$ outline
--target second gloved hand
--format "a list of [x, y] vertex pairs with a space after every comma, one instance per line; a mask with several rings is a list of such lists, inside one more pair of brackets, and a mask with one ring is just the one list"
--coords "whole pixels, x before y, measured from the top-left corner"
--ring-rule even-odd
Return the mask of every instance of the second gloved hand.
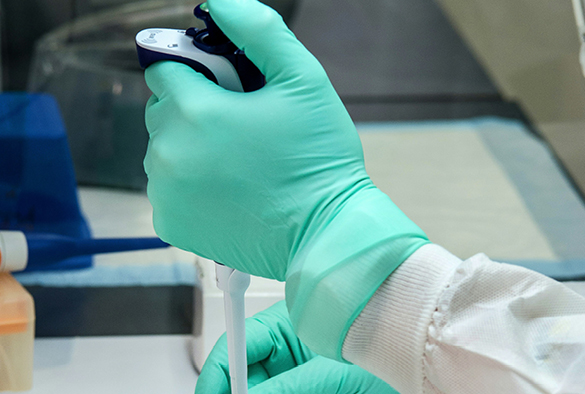
[[[385, 382], [359, 367], [338, 362], [319, 356], [307, 348], [295, 335], [284, 304], [280, 302], [246, 321], [247, 349], [248, 353], [250, 394], [299, 394], [310, 393], [333, 394], [399, 394]], [[195, 394], [230, 394], [227, 343], [225, 335], [220, 338], [210, 354], [199, 376]]]
[[154, 224], [157, 234], [168, 243], [247, 273], [286, 281], [286, 297], [293, 324], [302, 340], [319, 354], [340, 360], [343, 340], [352, 322], [378, 287], [398, 265], [427, 241], [425, 234], [396, 207], [394, 203], [373, 184], [366, 172], [361, 144], [354, 125], [320, 64], [295, 37], [275, 11], [255, 0], [208, 0], [208, 7], [217, 24], [236, 45], [244, 51], [266, 77], [267, 85], [254, 93], [239, 93], [225, 90], [185, 65], [172, 62], [158, 62], [146, 70], [146, 80], [153, 94], [146, 108], [146, 124], [151, 138], [144, 164], [148, 177], [148, 195], [154, 209]]

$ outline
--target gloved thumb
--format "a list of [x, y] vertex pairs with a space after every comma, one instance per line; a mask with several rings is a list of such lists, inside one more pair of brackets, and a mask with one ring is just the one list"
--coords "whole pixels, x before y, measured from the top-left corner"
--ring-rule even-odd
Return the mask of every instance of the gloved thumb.
[[309, 361], [292, 369], [277, 375], [251, 388], [248, 394], [289, 394], [308, 393], [331, 394], [398, 394], [392, 387], [359, 367], [354, 365], [343, 364], [333, 360], [318, 356]]
[[268, 84], [289, 81], [301, 76], [313, 76], [317, 73], [325, 75], [321, 66], [311, 53], [300, 43], [288, 28], [279, 14], [271, 8], [255, 0], [208, 0], [208, 8], [213, 19], [230, 40], [246, 53], [247, 57], [256, 65], [266, 78]]

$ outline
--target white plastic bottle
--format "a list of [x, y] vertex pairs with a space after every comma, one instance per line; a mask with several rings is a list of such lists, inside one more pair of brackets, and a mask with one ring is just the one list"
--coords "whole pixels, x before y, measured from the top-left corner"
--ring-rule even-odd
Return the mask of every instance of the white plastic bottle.
[[33, 365], [34, 328], [35, 319], [34, 304], [32, 296], [8, 273], [0, 273], [0, 391], [23, 391], [32, 389]]
[[0, 231], [0, 272], [9, 272], [20, 271], [26, 268], [28, 257], [28, 249], [25, 234], [19, 231]]

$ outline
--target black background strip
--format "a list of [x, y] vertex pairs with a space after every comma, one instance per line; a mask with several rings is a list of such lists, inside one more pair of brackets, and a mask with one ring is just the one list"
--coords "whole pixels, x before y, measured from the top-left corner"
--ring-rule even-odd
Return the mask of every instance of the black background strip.
[[36, 317], [36, 337], [106, 336], [121, 335], [148, 335], [191, 334], [193, 315], [193, 286], [103, 287], [69, 287], [65, 288], [36, 286], [27, 286], [35, 301]]

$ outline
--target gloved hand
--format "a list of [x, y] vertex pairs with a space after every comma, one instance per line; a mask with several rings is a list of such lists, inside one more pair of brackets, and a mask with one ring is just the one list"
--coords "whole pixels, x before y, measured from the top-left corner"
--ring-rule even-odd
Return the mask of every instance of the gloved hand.
[[[298, 339], [293, 330], [284, 302], [280, 302], [246, 320], [247, 349], [249, 369], [249, 393], [276, 394], [316, 393], [329, 394], [399, 394], [385, 382], [357, 366], [337, 362], [317, 355]], [[218, 341], [209, 356], [198, 379], [195, 394], [230, 394], [230, 389], [227, 346], [225, 333]]]
[[153, 94], [146, 107], [146, 125], [151, 138], [144, 164], [148, 179], [148, 195], [154, 209], [154, 228], [163, 241], [245, 272], [286, 282], [286, 297], [291, 319], [300, 338], [319, 354], [340, 360], [343, 340], [352, 322], [385, 278], [412, 253], [428, 241], [424, 233], [401, 212], [388, 197], [376, 188], [365, 171], [362, 148], [356, 129], [320, 64], [295, 37], [275, 11], [255, 0], [208, 0], [211, 15], [222, 30], [256, 65], [267, 78], [267, 85], [254, 93], [238, 93], [225, 90], [183, 64], [168, 62], [157, 63], [146, 69], [146, 81]]

